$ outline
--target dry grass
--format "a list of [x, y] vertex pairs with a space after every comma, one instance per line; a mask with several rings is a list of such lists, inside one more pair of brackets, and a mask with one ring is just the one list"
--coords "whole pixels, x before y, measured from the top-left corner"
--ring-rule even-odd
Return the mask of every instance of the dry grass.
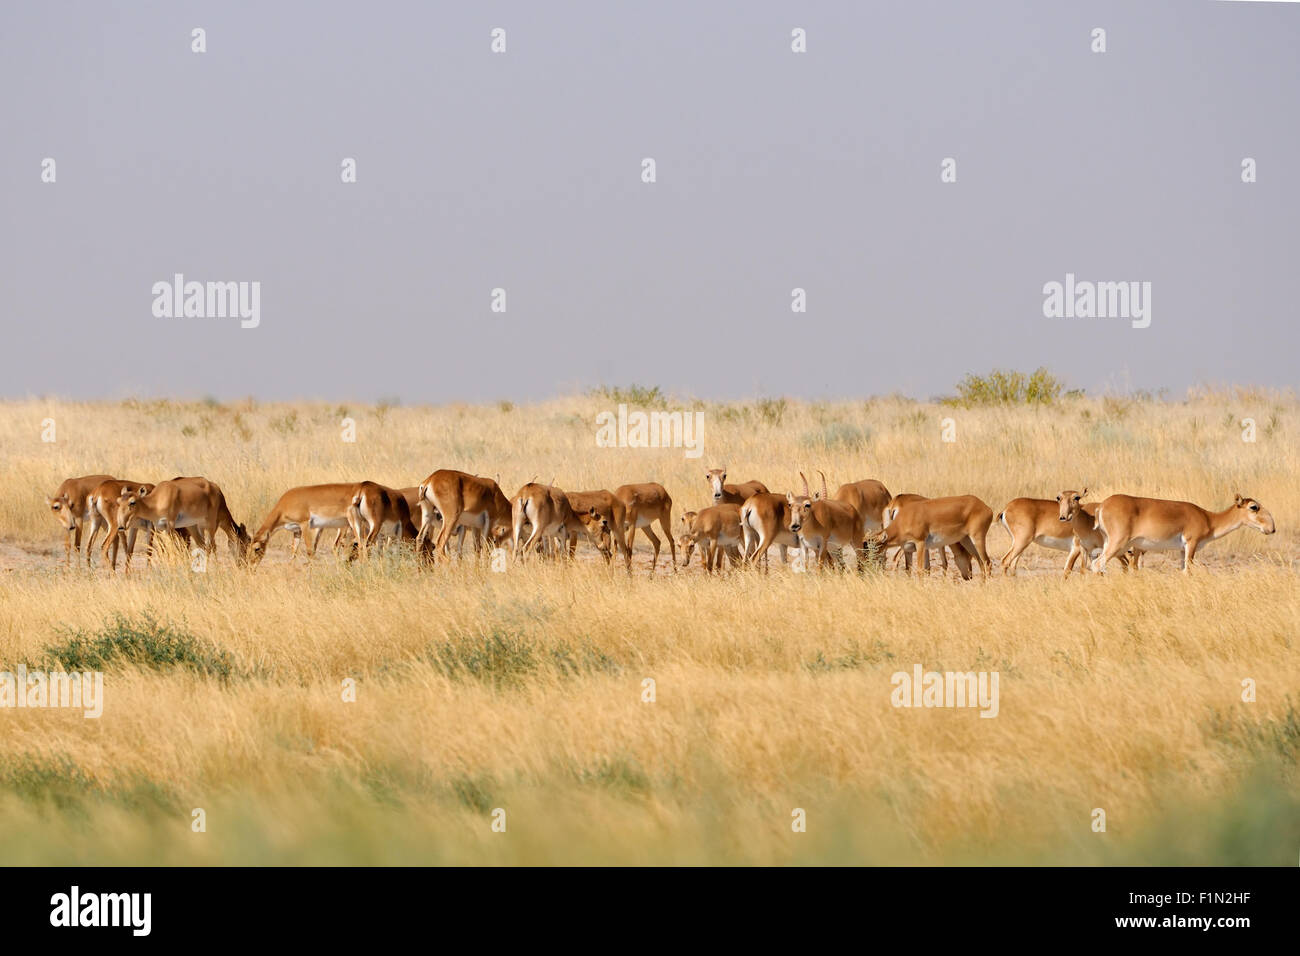
[[[105, 663], [106, 712], [98, 721], [55, 710], [0, 710], [0, 827], [7, 863], [172, 863], [1239, 862], [1292, 864], [1300, 836], [1300, 707], [1297, 406], [1293, 396], [1243, 392], [1200, 393], [1185, 403], [1075, 399], [1048, 407], [965, 410], [901, 401], [774, 407], [705, 405], [705, 454], [594, 448], [594, 415], [609, 403], [584, 397], [524, 407], [353, 408], [358, 442], [339, 441], [341, 409], [323, 406], [11, 403], [1, 406], [0, 667], [40, 666], [78, 635], [109, 637], [150, 615], [231, 664], [224, 676], [136, 659]], [[979, 494], [996, 508], [1018, 494], [1052, 495], [1066, 485], [1185, 498], [1222, 507], [1236, 490], [1260, 498], [1276, 515], [1277, 536], [1241, 532], [1208, 548], [1204, 573], [1184, 578], [1159, 558], [1141, 575], [1057, 577], [1063, 554], [1038, 554], [1035, 575], [968, 583], [887, 575], [647, 575], [644, 541], [633, 578], [593, 561], [491, 573], [469, 561], [422, 572], [396, 552], [365, 565], [266, 563], [250, 576], [221, 554], [205, 575], [167, 564], [130, 576], [55, 569], [63, 545], [40, 497], [68, 475], [103, 471], [143, 480], [202, 473], [223, 485], [236, 517], [251, 524], [292, 484], [365, 477], [411, 485], [439, 466], [499, 475], [508, 492], [535, 475], [573, 489], [659, 479], [683, 509], [704, 504], [703, 470], [726, 461], [734, 476], [789, 487], [798, 469], [825, 469], [832, 483], [874, 475], [895, 491]], [[890, 675], [919, 663], [928, 669], [1000, 672], [1000, 714], [892, 708]], [[40, 443], [40, 420], [55, 418], [59, 442]], [[1257, 420], [1258, 442], [1241, 442], [1240, 418]], [[792, 808], [807, 810], [808, 833], [791, 833]], [[957, 442], [939, 442], [941, 418], [955, 419]], [[1106, 809], [1107, 833], [1092, 833], [1090, 812]], [[194, 807], [207, 811], [207, 832], [190, 832]], [[1257, 702], [1241, 702], [1242, 679], [1257, 681]], [[495, 807], [507, 811], [506, 833], [489, 829]], [[357, 702], [341, 701], [343, 679], [357, 680]], [[644, 679], [656, 681], [656, 702], [641, 702]], [[993, 531], [990, 551], [1002, 554], [1006, 536]]]

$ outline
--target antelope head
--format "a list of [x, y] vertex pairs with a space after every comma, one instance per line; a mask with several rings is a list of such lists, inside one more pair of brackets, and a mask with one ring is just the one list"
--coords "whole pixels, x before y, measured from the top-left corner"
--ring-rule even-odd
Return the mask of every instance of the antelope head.
[[805, 521], [811, 517], [811, 507], [814, 499], [810, 491], [806, 477], [800, 472], [800, 476], [803, 483], [803, 494], [799, 496], [787, 493], [787, 500], [790, 512], [788, 530], [793, 533], [798, 534]]
[[73, 513], [72, 503], [68, 495], [64, 494], [56, 498], [46, 497], [47, 504], [50, 508], [52, 513], [59, 521], [66, 531], [71, 532], [75, 530], [75, 521], [76, 517]]
[[705, 477], [711, 489], [712, 497], [715, 502], [721, 501], [724, 493], [724, 486], [727, 474], [725, 465], [721, 468], [710, 469], [706, 472]]
[[1234, 507], [1239, 512], [1242, 524], [1257, 529], [1267, 536], [1276, 532], [1274, 517], [1256, 500], [1236, 493]]
[[1059, 506], [1059, 522], [1071, 522], [1081, 508], [1083, 498], [1088, 494], [1086, 486], [1083, 491], [1066, 490], [1055, 496]]

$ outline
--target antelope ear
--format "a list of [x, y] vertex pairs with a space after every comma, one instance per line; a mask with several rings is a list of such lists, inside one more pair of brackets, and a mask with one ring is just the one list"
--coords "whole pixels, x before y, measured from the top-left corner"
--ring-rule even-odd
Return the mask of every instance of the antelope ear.
[[589, 515], [593, 517], [597, 517], [598, 513], [594, 506], [589, 509]]
[[142, 485], [139, 489], [138, 494], [142, 497], [149, 493], [149, 489]]
[[1239, 493], [1235, 493], [1235, 506], [1240, 507], [1243, 503], [1243, 497]]
[[1087, 496], [1088, 492], [1088, 488], [1085, 486], [1083, 490], [1080, 493], [1080, 497], [1081, 499]]
[[786, 498], [788, 503], [793, 506], [795, 501], [794, 497], [791, 493], [787, 492]]

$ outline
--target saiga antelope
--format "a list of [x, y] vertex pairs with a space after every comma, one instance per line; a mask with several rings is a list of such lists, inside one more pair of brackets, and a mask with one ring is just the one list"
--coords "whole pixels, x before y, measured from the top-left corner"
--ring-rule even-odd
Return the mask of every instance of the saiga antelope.
[[412, 522], [408, 504], [400, 492], [370, 481], [363, 481], [356, 485], [347, 512], [349, 526], [357, 540], [357, 545], [364, 560], [382, 531], [391, 528], [399, 541], [405, 536], [415, 539], [419, 533]]
[[195, 537], [197, 542], [209, 555], [215, 552], [217, 530], [225, 531], [232, 553], [242, 562], [246, 556], [250, 539], [244, 526], [235, 522], [220, 488], [217, 484], [201, 477], [184, 477], [161, 482], [147, 492], [143, 487], [118, 498], [117, 527], [130, 528], [139, 520], [149, 521], [154, 531], [173, 532], [188, 528]]
[[[841, 485], [832, 498], [851, 506], [859, 513], [863, 523], [863, 537], [869, 532], [878, 531], [884, 527], [885, 511], [892, 501], [890, 493], [883, 483], [875, 479], [866, 479]], [[823, 487], [825, 490], [825, 477], [823, 473]]]
[[748, 562], [755, 563], [761, 559], [766, 571], [769, 548], [774, 544], [778, 547], [783, 564], [787, 561], [787, 549], [800, 547], [798, 536], [788, 530], [791, 510], [785, 495], [770, 493], [758, 493], [748, 498], [741, 507], [741, 528], [743, 539], [742, 553]]
[[452, 534], [462, 526], [483, 536], [476, 539], [476, 550], [481, 540], [486, 540], [490, 546], [501, 544], [509, 535], [512, 528], [512, 507], [496, 481], [450, 469], [441, 469], [434, 472], [419, 486], [422, 517], [417, 544], [417, 549], [431, 533], [435, 512], [442, 517], [442, 526], [438, 533], [433, 552], [435, 556], [447, 557], [447, 545]]
[[800, 472], [804, 487], [804, 495], [796, 497], [791, 492], [786, 495], [790, 511], [787, 529], [799, 538], [801, 547], [815, 551], [819, 567], [825, 564], [829, 556], [837, 566], [843, 564], [841, 550], [846, 546], [856, 550], [863, 540], [863, 518], [852, 505], [826, 497], [826, 480], [823, 472], [823, 488], [821, 496], [810, 495], [806, 477]]
[[1102, 554], [1092, 563], [1095, 571], [1103, 572], [1108, 561], [1132, 547], [1144, 552], [1154, 550], [1182, 550], [1182, 571], [1189, 573], [1199, 547], [1244, 527], [1251, 527], [1268, 536], [1276, 531], [1274, 517], [1255, 499], [1236, 495], [1233, 505], [1220, 512], [1211, 512], [1190, 502], [1120, 495], [1107, 497], [1097, 508], [1097, 522], [1104, 539]]
[[721, 468], [709, 469], [705, 475], [714, 504], [732, 504], [741, 505], [749, 498], [758, 493], [768, 493], [768, 489], [762, 482], [755, 480], [737, 484], [726, 484], [727, 471], [725, 465]]
[[705, 508], [698, 512], [688, 511], [681, 516], [683, 531], [680, 542], [684, 550], [681, 567], [688, 567], [693, 548], [700, 547], [702, 565], [708, 574], [721, 569], [724, 551], [733, 568], [739, 565], [741, 558], [740, 549], [743, 539], [740, 521], [741, 506], [736, 504], [722, 504]]
[[[631, 556], [625, 537], [626, 514], [623, 502], [608, 490], [594, 490], [567, 493], [571, 508], [581, 521], [588, 536], [598, 542], [597, 547], [608, 562], [612, 560], [613, 548], [617, 548], [630, 570]], [[574, 554], [579, 536], [574, 528], [569, 535], [569, 556]], [[603, 539], [606, 534], [611, 544], [606, 544]]]
[[[406, 505], [406, 519], [412, 523], [413, 532], [402, 523], [403, 519], [400, 513], [400, 505], [395, 505], [396, 510], [394, 516], [382, 529], [400, 540], [404, 533], [416, 538], [421, 522], [421, 514], [418, 485], [399, 489], [382, 486], [391, 495], [400, 496]], [[348, 526], [338, 528], [332, 548], [336, 553], [344, 535], [351, 530]], [[435, 520], [442, 520], [435, 513]]]
[[[1081, 492], [1066, 489], [1053, 500], [1022, 497], [1010, 501], [996, 519], [1012, 537], [1012, 544], [1000, 562], [1003, 574], [1014, 577], [1021, 556], [1031, 543], [1054, 550], [1070, 552], [1063, 575], [1068, 576], [1079, 556], [1085, 555], [1085, 569], [1103, 546], [1103, 538], [1095, 523], [1096, 503], [1084, 504], [1082, 499], [1088, 494], [1086, 488]], [[1127, 566], [1128, 562], [1124, 555], [1119, 555], [1121, 562]]]
[[979, 565], [983, 576], [987, 578], [990, 572], [990, 563], [986, 549], [986, 536], [993, 519], [993, 510], [976, 496], [967, 495], [906, 502], [893, 516], [889, 526], [871, 538], [881, 550], [881, 561], [886, 547], [911, 544], [921, 551], [921, 564], [927, 573], [930, 567], [929, 548], [947, 547], [960, 542], [964, 551], [953, 550], [963, 578], [970, 578], [970, 562], [966, 552], [973, 554]]
[[112, 479], [111, 475], [90, 475], [64, 480], [52, 496], [46, 496], [46, 502], [51, 512], [65, 530], [65, 558], [67, 567], [72, 565], [72, 553], [74, 546], [79, 556], [81, 552], [83, 523], [91, 518], [89, 496], [99, 484]]
[[[902, 493], [892, 497], [887, 505], [882, 517], [882, 526], [887, 527], [902, 505], [910, 501], [917, 501], [930, 500], [925, 496], [913, 493]], [[904, 561], [904, 567], [906, 571], [911, 571], [913, 558], [915, 551], [915, 545], [908, 544], [896, 549], [893, 566], [896, 569], [900, 559]], [[938, 552], [941, 566], [945, 576], [949, 568], [946, 548], [940, 548]], [[954, 545], [954, 553], [962, 545]]]
[[638, 529], [643, 530], [653, 546], [651, 573], [655, 571], [662, 542], [651, 528], [651, 523], [657, 521], [668, 542], [670, 550], [672, 570], [677, 571], [676, 543], [672, 531], [672, 500], [665, 488], [659, 483], [645, 483], [622, 485], [613, 492], [623, 504], [627, 529], [628, 561], [634, 548], [635, 535]]
[[521, 487], [511, 499], [512, 515], [512, 557], [518, 559], [521, 545], [520, 541], [525, 523], [532, 524], [531, 532], [522, 545], [525, 556], [537, 543], [541, 545], [546, 556], [557, 556], [560, 552], [560, 541], [567, 545], [571, 527], [577, 519], [564, 492], [556, 487], [531, 482]]
[[315, 556], [321, 536], [326, 529], [338, 529], [341, 534], [334, 539], [336, 548], [342, 532], [350, 527], [349, 513], [358, 485], [353, 483], [332, 483], [294, 487], [283, 493], [253, 536], [250, 551], [250, 562], [255, 566], [264, 558], [271, 537], [281, 529], [291, 532], [293, 538], [290, 561], [294, 561], [305, 532], [312, 532], [307, 544], [306, 555], [309, 562]]
[[147, 548], [152, 547], [152, 526], [148, 521], [140, 520], [128, 529], [118, 529], [117, 520], [119, 499], [125, 494], [142, 490], [146, 494], [154, 488], [154, 484], [128, 481], [117, 479], [109, 479], [96, 486], [89, 498], [89, 535], [86, 545], [86, 561], [90, 565], [90, 553], [99, 530], [105, 530], [105, 537], [102, 548], [102, 559], [110, 563], [111, 569], [115, 571], [120, 538], [124, 539], [126, 562], [129, 566], [133, 554], [137, 532], [142, 529], [146, 532]]

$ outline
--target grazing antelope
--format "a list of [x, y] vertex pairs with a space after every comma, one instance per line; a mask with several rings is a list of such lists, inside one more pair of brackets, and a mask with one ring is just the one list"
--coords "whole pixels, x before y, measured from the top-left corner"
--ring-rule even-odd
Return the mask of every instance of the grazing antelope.
[[357, 545], [363, 558], [368, 556], [369, 548], [374, 545], [382, 531], [391, 529], [395, 537], [400, 540], [405, 536], [415, 539], [419, 533], [412, 522], [408, 503], [404, 496], [396, 490], [367, 480], [356, 485], [347, 510], [348, 524], [357, 540]]
[[1104, 539], [1102, 553], [1093, 563], [1094, 570], [1103, 572], [1108, 561], [1120, 555], [1131, 546], [1143, 552], [1154, 550], [1182, 550], [1182, 571], [1189, 573], [1199, 546], [1225, 536], [1242, 527], [1251, 527], [1268, 536], [1276, 531], [1274, 518], [1257, 500], [1236, 494], [1233, 505], [1220, 512], [1212, 512], [1188, 502], [1113, 494], [1100, 503], [1095, 517]]
[[768, 493], [768, 489], [761, 481], [753, 480], [738, 484], [726, 484], [727, 471], [725, 465], [721, 468], [709, 469], [705, 474], [714, 504], [732, 504], [741, 505], [750, 497], [759, 493]]
[[768, 549], [777, 544], [783, 564], [787, 561], [787, 548], [799, 547], [798, 536], [788, 530], [791, 511], [786, 496], [772, 493], [758, 493], [748, 498], [741, 507], [741, 530], [744, 541], [742, 551], [747, 560], [752, 563], [762, 559], [765, 571], [767, 567]]
[[681, 517], [683, 532], [679, 542], [685, 550], [681, 567], [688, 567], [692, 550], [699, 546], [702, 565], [708, 574], [721, 569], [724, 551], [732, 568], [738, 567], [741, 559], [740, 547], [743, 541], [741, 526], [741, 506], [736, 504], [720, 504], [697, 511], [687, 511]]
[[903, 503], [892, 517], [888, 526], [871, 538], [880, 550], [881, 562], [886, 547], [912, 545], [921, 551], [922, 564], [927, 574], [930, 568], [929, 548], [947, 547], [960, 542], [962, 550], [954, 549], [954, 557], [964, 580], [971, 577], [970, 555], [974, 555], [985, 578], [990, 574], [990, 563], [986, 549], [986, 536], [993, 519], [993, 512], [983, 501], [972, 495], [916, 500]]
[[499, 545], [510, 536], [513, 523], [511, 503], [494, 480], [448, 469], [442, 469], [432, 473], [419, 487], [422, 517], [417, 547], [421, 546], [432, 530], [435, 513], [442, 516], [442, 527], [438, 532], [433, 552], [445, 558], [450, 537], [463, 527], [476, 533], [476, 553], [485, 538], [490, 545]]
[[106, 533], [102, 548], [102, 559], [110, 563], [111, 569], [115, 571], [120, 537], [125, 538], [125, 559], [128, 566], [132, 558], [137, 532], [144, 529], [147, 539], [147, 548], [152, 546], [152, 525], [142, 519], [128, 529], [118, 529], [117, 518], [119, 499], [125, 494], [143, 489], [146, 494], [154, 488], [155, 484], [109, 479], [98, 484], [89, 496], [89, 535], [86, 545], [86, 560], [89, 567], [94, 540], [102, 528]]
[[290, 561], [295, 560], [305, 530], [312, 533], [305, 553], [310, 562], [317, 550], [320, 538], [326, 529], [348, 530], [351, 525], [349, 512], [358, 487], [358, 483], [330, 483], [291, 488], [280, 497], [252, 538], [250, 560], [255, 567], [264, 557], [270, 538], [281, 529], [291, 531], [293, 539]]
[[[431, 554], [437, 535], [436, 529], [440, 529], [442, 524], [442, 515], [431, 501], [422, 499], [419, 485], [398, 490], [407, 502], [413, 523], [421, 530], [428, 524], [428, 531], [422, 541], [421, 554]], [[463, 514], [461, 522], [454, 532], [457, 539], [457, 556], [463, 556], [466, 531], [472, 532], [476, 554], [481, 552], [483, 540], [481, 527], [471, 524], [471, 518]], [[510, 529], [508, 524], [496, 524], [490, 543], [495, 546], [504, 543], [509, 537]]]
[[[924, 496], [912, 493], [904, 493], [892, 496], [882, 515], [882, 527], [887, 527], [902, 505], [910, 501], [918, 501], [929, 500]], [[915, 545], [908, 544], [896, 549], [893, 565], [896, 569], [900, 559], [904, 561], [905, 570], [911, 571]], [[948, 562], [947, 549], [941, 547], [938, 552], [942, 569], [946, 577], [949, 566]], [[962, 547], [957, 544], [954, 549]]]
[[229, 510], [223, 493], [217, 484], [201, 477], [182, 477], [161, 482], [148, 491], [143, 487], [118, 498], [117, 528], [131, 528], [140, 520], [147, 521], [155, 531], [177, 532], [181, 529], [190, 529], [196, 543], [209, 554], [215, 553], [217, 530], [225, 531], [231, 551], [241, 562], [245, 559], [250, 540], [244, 525], [236, 523]]
[[[64, 480], [52, 496], [46, 496], [46, 502], [51, 512], [65, 530], [65, 557], [67, 566], [71, 567], [74, 544], [79, 556], [81, 552], [83, 523], [91, 518], [89, 496], [99, 484], [112, 479], [111, 475], [91, 475]], [[86, 554], [89, 560], [89, 547]]]
[[788, 530], [798, 538], [802, 547], [816, 552], [819, 567], [825, 564], [828, 558], [838, 565], [842, 564], [841, 549], [846, 546], [856, 549], [863, 540], [863, 518], [853, 506], [844, 502], [830, 499], [826, 495], [826, 481], [823, 473], [823, 490], [819, 497], [810, 494], [806, 477], [800, 472], [804, 487], [804, 494], [798, 497], [788, 492], [786, 497], [789, 508]]
[[651, 573], [655, 570], [661, 545], [661, 541], [651, 528], [651, 523], [657, 521], [668, 542], [673, 572], [677, 571], [676, 542], [672, 533], [672, 500], [665, 488], [658, 482], [622, 485], [614, 491], [614, 496], [620, 500], [624, 506], [629, 560], [634, 547], [635, 534], [638, 529], [643, 530], [653, 546]]
[[[397, 514], [387, 522], [383, 530], [399, 540], [406, 534], [414, 538], [418, 534], [421, 512], [419, 505], [419, 490], [417, 485], [401, 489], [395, 489], [383, 486], [390, 495], [400, 496], [405, 503], [407, 519], [411, 520], [414, 531], [410, 532], [402, 522], [401, 513]], [[350, 532], [350, 527], [344, 526], [338, 529], [333, 544], [333, 551], [337, 551], [344, 535]], [[400, 510], [401, 506], [395, 504], [395, 508]], [[440, 515], [435, 518], [440, 521]]]
[[[1064, 571], [1067, 577], [1081, 553], [1085, 555], [1085, 568], [1102, 547], [1103, 539], [1095, 524], [1096, 503], [1083, 504], [1082, 500], [1087, 494], [1086, 488], [1081, 492], [1065, 490], [1053, 500], [1022, 497], [1009, 502], [996, 519], [1012, 537], [1012, 544], [999, 563], [1004, 575], [1014, 576], [1023, 553], [1032, 543], [1054, 550], [1070, 552]], [[1127, 560], [1122, 554], [1119, 559], [1127, 566]]]
[[[581, 522], [584, 531], [593, 541], [608, 563], [612, 560], [614, 547], [623, 555], [630, 571], [631, 556], [623, 531], [626, 525], [626, 511], [622, 501], [606, 489], [567, 493], [571, 509]], [[571, 558], [576, 550], [579, 533], [576, 528], [571, 528], [569, 536], [569, 551]], [[610, 543], [605, 541], [607, 535]]]
[[536, 545], [540, 544], [548, 557], [559, 553], [560, 540], [567, 544], [571, 527], [577, 520], [567, 497], [563, 491], [556, 487], [531, 482], [521, 487], [511, 500], [512, 514], [512, 557], [519, 557], [520, 541], [525, 523], [531, 524], [531, 531], [523, 545], [525, 555]]
[[407, 506], [407, 513], [413, 525], [416, 521], [416, 516], [421, 514], [420, 507], [420, 499], [419, 488], [418, 485], [394, 490], [395, 489], [388, 489], [389, 491], [401, 496]]
[[[886, 509], [890, 506], [892, 499], [889, 491], [880, 481], [873, 479], [866, 479], [841, 485], [832, 499], [852, 506], [859, 513], [863, 523], [863, 536], [872, 531], [878, 531], [884, 527]], [[823, 473], [823, 487], [825, 490], [825, 477]]]

